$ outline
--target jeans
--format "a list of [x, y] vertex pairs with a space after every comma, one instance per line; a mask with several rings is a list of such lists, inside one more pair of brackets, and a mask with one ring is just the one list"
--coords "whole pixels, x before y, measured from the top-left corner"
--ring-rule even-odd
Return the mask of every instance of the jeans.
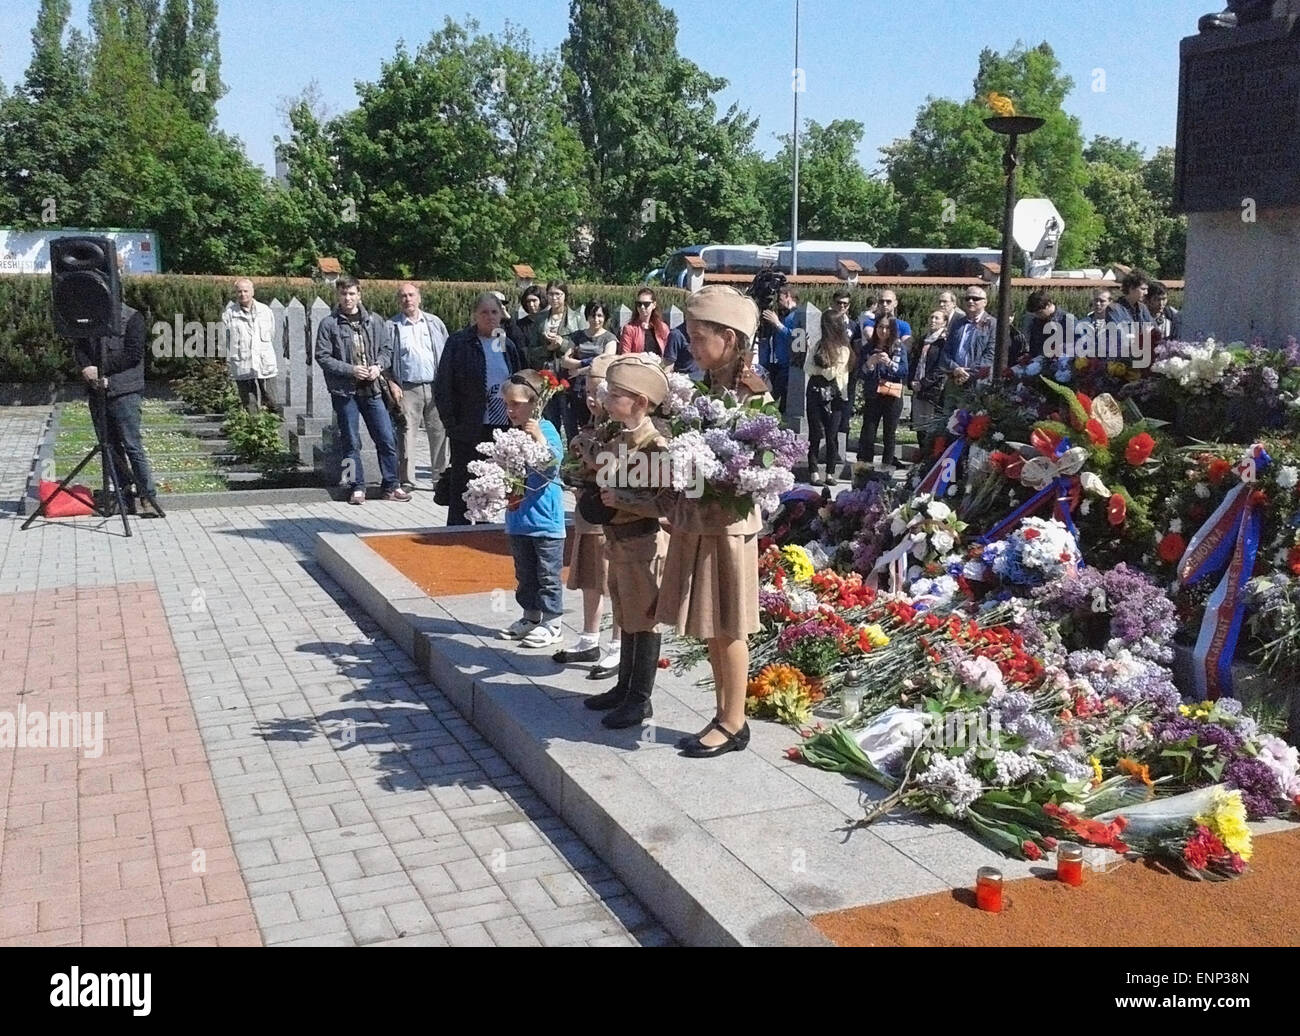
[[567, 417], [570, 407], [570, 400], [567, 393], [559, 391], [552, 397], [543, 410], [542, 417], [551, 422], [558, 431], [566, 427]]
[[399, 487], [394, 428], [381, 394], [365, 397], [332, 394], [331, 399], [340, 435], [344, 479], [355, 490], [365, 486], [360, 446], [359, 420], [363, 418], [376, 447], [381, 474], [381, 490], [387, 492]]
[[587, 405], [584, 391], [581, 395], [576, 392], [569, 393], [568, 407], [565, 414], [565, 425], [564, 430], [568, 441], [572, 441], [578, 433], [591, 419], [590, 411]]
[[[92, 418], [99, 433], [109, 445], [112, 462], [117, 472], [117, 482], [123, 489], [124, 496], [134, 495], [142, 499], [152, 499], [156, 493], [150, 465], [143, 448], [141, 437], [141, 395], [136, 391], [107, 399], [107, 424], [104, 423], [105, 410], [102, 393], [90, 393], [89, 401]], [[134, 483], [134, 494], [130, 490]]]
[[806, 410], [808, 422], [809, 460], [810, 469], [815, 469], [822, 436], [826, 436], [825, 461], [829, 473], [834, 474], [839, 465], [839, 436], [843, 411], [842, 400], [837, 397], [828, 402], [823, 400], [820, 394], [809, 389], [806, 399]]
[[876, 430], [882, 419], [884, 423], [884, 435], [882, 465], [888, 467], [896, 467], [896, 433], [903, 406], [903, 398], [878, 394], [873, 389], [869, 392], [866, 402], [857, 455], [859, 461], [870, 464], [873, 460]]
[[561, 578], [565, 542], [564, 538], [521, 536], [509, 536], [517, 581], [516, 600], [525, 613], [540, 613], [544, 623], [559, 620], [563, 611], [563, 592]]

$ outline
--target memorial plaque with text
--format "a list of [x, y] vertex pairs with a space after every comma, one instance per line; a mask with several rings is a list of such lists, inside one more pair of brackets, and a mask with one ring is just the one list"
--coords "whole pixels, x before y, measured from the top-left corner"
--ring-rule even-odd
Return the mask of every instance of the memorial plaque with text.
[[1290, 18], [1190, 37], [1182, 40], [1174, 205], [1182, 212], [1199, 212], [1241, 209], [1250, 198], [1258, 210], [1300, 204], [1300, 22]]

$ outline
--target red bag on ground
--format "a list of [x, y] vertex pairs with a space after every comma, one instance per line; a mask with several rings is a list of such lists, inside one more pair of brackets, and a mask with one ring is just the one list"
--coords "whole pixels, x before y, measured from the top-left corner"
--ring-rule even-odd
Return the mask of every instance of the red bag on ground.
[[80, 484], [69, 486], [65, 491], [54, 496], [58, 486], [57, 482], [41, 480], [38, 492], [39, 503], [43, 503], [53, 497], [53, 502], [45, 509], [44, 516], [52, 518], [83, 516], [95, 514], [92, 489]]

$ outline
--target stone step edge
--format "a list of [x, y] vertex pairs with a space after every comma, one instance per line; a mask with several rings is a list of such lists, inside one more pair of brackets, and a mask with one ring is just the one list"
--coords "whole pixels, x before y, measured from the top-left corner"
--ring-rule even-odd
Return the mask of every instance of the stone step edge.
[[698, 824], [603, 745], [548, 737], [545, 713], [559, 706], [528, 678], [512, 674], [505, 680], [484, 679], [461, 671], [429, 628], [454, 620], [451, 614], [352, 533], [317, 533], [314, 553], [319, 564], [400, 646], [478, 732], [494, 746], [548, 804], [588, 844], [681, 944], [696, 946], [749, 945], [830, 946], [831, 942], [774, 890]]

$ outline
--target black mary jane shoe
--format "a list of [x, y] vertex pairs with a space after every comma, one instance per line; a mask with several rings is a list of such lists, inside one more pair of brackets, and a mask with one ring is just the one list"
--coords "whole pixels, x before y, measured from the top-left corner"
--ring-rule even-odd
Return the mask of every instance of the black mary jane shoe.
[[706, 734], [711, 730], [718, 726], [720, 720], [715, 716], [706, 726], [703, 731], [696, 734], [691, 734], [685, 735], [677, 740], [675, 746], [678, 750], [682, 750], [694, 743], [696, 743]]
[[601, 656], [600, 647], [594, 647], [589, 649], [579, 650], [571, 650], [565, 649], [555, 652], [552, 656], [552, 660], [560, 664], [567, 664], [591, 662], [598, 662]]
[[733, 734], [723, 727], [719, 721], [711, 725], [727, 739], [722, 744], [710, 747], [703, 744], [698, 737], [682, 749], [682, 754], [689, 758], [710, 758], [734, 751], [742, 751], [748, 746], [750, 738], [750, 732], [747, 722], [738, 733]]
[[603, 667], [598, 664], [589, 671], [586, 678], [589, 680], [603, 680], [617, 676], [619, 671], [618, 664], [616, 663], [612, 665]]

